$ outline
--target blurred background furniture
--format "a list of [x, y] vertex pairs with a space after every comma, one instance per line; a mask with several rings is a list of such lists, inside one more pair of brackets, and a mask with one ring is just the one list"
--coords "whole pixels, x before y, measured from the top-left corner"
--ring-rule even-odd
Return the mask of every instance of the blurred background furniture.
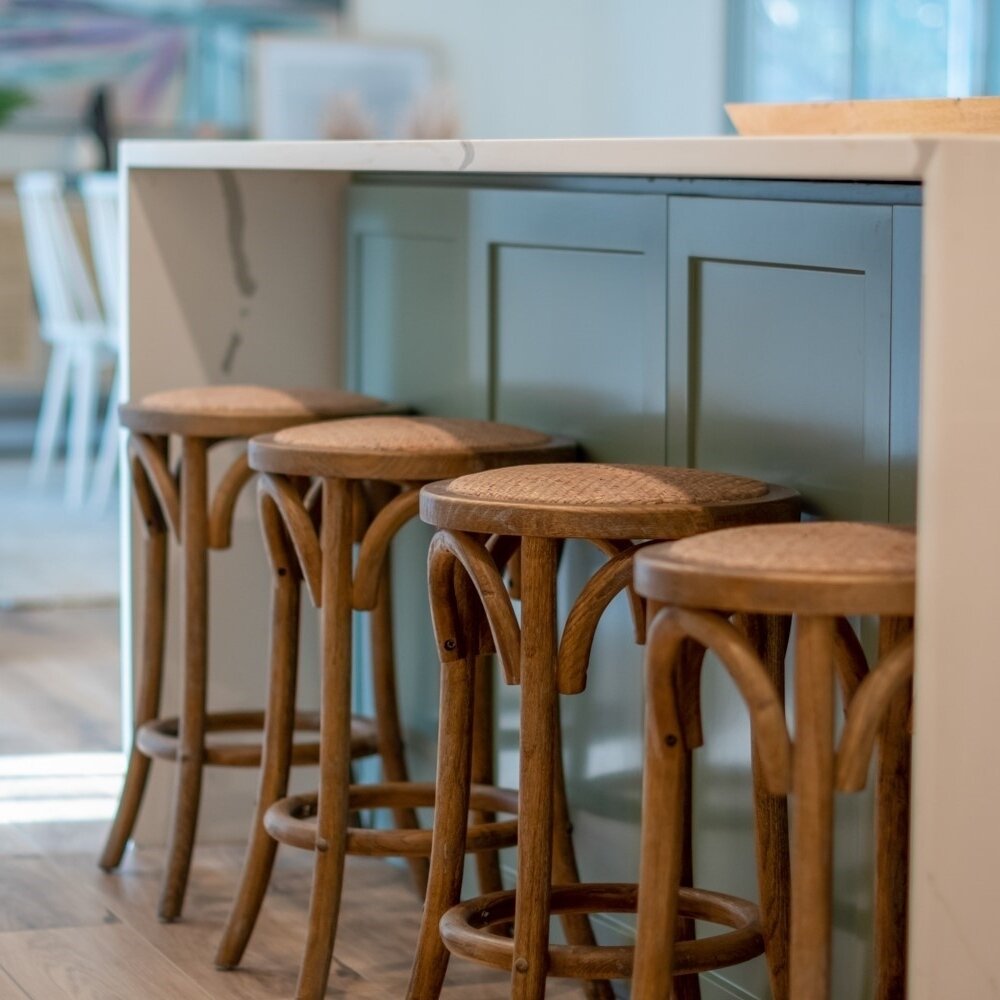
[[31, 481], [42, 486], [49, 476], [61, 433], [64, 415], [68, 407], [66, 498], [71, 507], [83, 503], [102, 369], [114, 361], [118, 345], [98, 301], [64, 201], [64, 181], [60, 173], [41, 171], [22, 174], [15, 183], [22, 212], [29, 265], [39, 317], [39, 333], [53, 346], [39, 415], [32, 460]]
[[[116, 173], [103, 172], [85, 175], [80, 180], [80, 190], [86, 210], [92, 258], [103, 308], [107, 341], [116, 353], [121, 339], [119, 324], [119, 299], [122, 273], [119, 234], [118, 178]], [[90, 499], [95, 509], [103, 509], [109, 498], [117, 465], [118, 449], [118, 425], [117, 409], [120, 393], [120, 372], [116, 363], [107, 403], [101, 440], [92, 477]]]

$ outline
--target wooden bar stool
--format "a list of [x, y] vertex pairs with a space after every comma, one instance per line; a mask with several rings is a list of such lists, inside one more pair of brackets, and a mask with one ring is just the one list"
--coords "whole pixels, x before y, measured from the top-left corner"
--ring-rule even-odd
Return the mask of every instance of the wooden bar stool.
[[[665, 606], [653, 620], [646, 645], [647, 727], [641, 867], [634, 990], [636, 1000], [666, 1000], [670, 995], [673, 954], [671, 946], [680, 875], [675, 845], [679, 833], [674, 805], [682, 794], [683, 754], [702, 742], [697, 700], [683, 695], [697, 689], [702, 657], [685, 657], [681, 650], [690, 645], [716, 653], [747, 703], [764, 779], [772, 794], [792, 797], [794, 813], [789, 996], [819, 1000], [830, 997], [831, 897], [834, 792], [864, 788], [875, 741], [879, 740], [875, 925], [876, 995], [883, 1000], [905, 996], [905, 964], [910, 720], [916, 536], [906, 529], [871, 524], [812, 522], [731, 529], [647, 549], [636, 558], [635, 588], [643, 596]], [[768, 670], [745, 637], [729, 620], [734, 613], [746, 616], [795, 616], [795, 742], [789, 738], [781, 697]], [[880, 617], [879, 658], [870, 670], [864, 651], [845, 616], [868, 615]], [[839, 680], [847, 717], [838, 747], [834, 735], [835, 683]]]
[[[208, 585], [208, 552], [230, 547], [232, 519], [237, 497], [253, 475], [244, 448], [222, 477], [212, 497], [208, 493], [208, 452], [214, 444], [324, 418], [399, 411], [381, 400], [340, 390], [283, 390], [257, 386], [227, 385], [180, 389], [158, 393], [120, 407], [120, 422], [128, 429], [131, 478], [142, 520], [144, 559], [142, 630], [135, 714], [136, 728], [120, 802], [99, 865], [109, 871], [118, 866], [133, 830], [144, 793], [151, 757], [178, 762], [166, 869], [158, 910], [160, 920], [173, 921], [181, 912], [189, 871], [199, 808], [203, 766], [258, 767], [261, 756], [259, 737], [251, 742], [213, 741], [213, 732], [261, 732], [264, 712], [207, 713]], [[164, 656], [168, 535], [172, 534], [182, 547], [182, 662], [181, 707], [179, 717], [159, 718]], [[368, 725], [355, 727], [353, 752], [358, 755], [376, 753], [375, 734]], [[296, 746], [296, 761], [316, 763], [319, 754], [316, 740]], [[169, 453], [171, 438], [179, 440], [179, 463], [172, 470]], [[301, 729], [317, 729], [317, 719], [301, 715], [297, 721]]]
[[[500, 466], [572, 458], [576, 447], [569, 442], [519, 427], [466, 419], [382, 416], [302, 426], [255, 438], [249, 446], [250, 466], [258, 472], [262, 520], [275, 578], [271, 676], [266, 741], [257, 810], [238, 893], [216, 957], [220, 969], [238, 964], [251, 934], [269, 881], [277, 841], [315, 852], [308, 935], [295, 996], [307, 1000], [325, 995], [337, 927], [346, 853], [408, 857], [425, 876], [432, 831], [418, 829], [400, 809], [434, 805], [435, 785], [408, 782], [398, 734], [391, 636], [387, 626], [373, 649], [377, 714], [394, 722], [386, 738], [399, 743], [399, 757], [382, 753], [386, 782], [352, 787], [350, 775], [352, 612], [360, 609], [387, 616], [390, 598], [387, 554], [394, 535], [417, 514], [420, 485], [430, 481]], [[287, 594], [298, 590], [300, 577], [321, 615], [320, 778], [317, 794], [286, 797], [294, 698], [296, 615], [288, 611]], [[495, 821], [494, 813], [516, 813], [517, 794], [491, 787], [491, 750], [479, 746], [483, 779], [472, 794], [473, 822], [468, 834], [468, 850], [491, 853], [490, 864], [480, 863], [481, 878], [492, 888], [500, 886], [496, 849], [516, 841], [516, 820]], [[362, 829], [349, 822], [354, 809], [392, 807], [400, 830]], [[305, 476], [320, 479], [318, 527], [298, 486]], [[492, 740], [487, 718], [478, 729], [479, 741]], [[480, 717], [487, 714], [480, 696]], [[482, 697], [483, 679], [475, 682]]]
[[[511, 995], [519, 1000], [543, 997], [548, 975], [596, 981], [630, 976], [633, 949], [597, 947], [592, 937], [586, 945], [549, 946], [549, 916], [557, 913], [590, 929], [585, 913], [635, 910], [635, 885], [580, 885], [570, 845], [559, 734], [558, 695], [582, 692], [596, 624], [612, 598], [630, 585], [637, 540], [677, 538], [723, 526], [798, 518], [799, 502], [793, 491], [744, 478], [694, 470], [636, 466], [555, 464], [491, 471], [425, 487], [421, 495], [420, 517], [440, 529], [431, 548], [429, 581], [442, 673], [436, 808], [429, 888], [408, 996], [412, 1000], [434, 1000], [440, 993], [450, 953], [511, 972]], [[506, 682], [521, 685], [519, 825], [517, 889], [459, 903], [466, 813], [469, 806], [471, 719], [469, 688], [484, 618], [501, 659]], [[683, 945], [684, 972], [739, 962], [761, 952], [761, 937], [754, 904], [716, 894], [687, 892], [682, 900], [685, 916], [714, 918], [734, 929], [712, 941]], [[559, 642], [555, 601], [557, 548], [564, 539], [590, 539], [610, 556], [607, 563], [590, 579], [571, 608]], [[520, 544], [520, 625], [500, 580], [500, 570], [481, 538], [491, 535], [510, 536]], [[608, 984], [592, 982], [589, 995], [611, 996]], [[639, 637], [643, 632], [643, 605], [633, 603]], [[478, 603], [462, 597], [466, 578], [475, 589]], [[496, 933], [513, 920], [513, 938]], [[777, 845], [787, 833], [780, 826], [771, 833]]]

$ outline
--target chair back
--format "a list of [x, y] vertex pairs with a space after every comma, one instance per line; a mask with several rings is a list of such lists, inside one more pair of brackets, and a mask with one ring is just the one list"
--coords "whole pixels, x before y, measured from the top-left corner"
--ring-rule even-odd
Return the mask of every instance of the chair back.
[[42, 336], [49, 341], [89, 338], [104, 340], [106, 336], [104, 321], [64, 199], [64, 180], [60, 174], [48, 171], [34, 171], [19, 175], [16, 180], [16, 188], [21, 210], [30, 272], [37, 302]]
[[87, 173], [80, 178], [80, 189], [87, 215], [92, 257], [97, 278], [110, 343], [116, 346], [118, 342], [119, 299], [122, 273], [119, 246], [119, 181], [117, 172]]

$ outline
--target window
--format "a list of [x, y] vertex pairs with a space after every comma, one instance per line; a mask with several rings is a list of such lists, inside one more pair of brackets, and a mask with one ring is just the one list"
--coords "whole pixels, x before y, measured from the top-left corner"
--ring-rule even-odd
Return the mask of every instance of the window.
[[1000, 0], [730, 0], [730, 94], [733, 99], [776, 102], [862, 98], [965, 96], [1000, 91]]

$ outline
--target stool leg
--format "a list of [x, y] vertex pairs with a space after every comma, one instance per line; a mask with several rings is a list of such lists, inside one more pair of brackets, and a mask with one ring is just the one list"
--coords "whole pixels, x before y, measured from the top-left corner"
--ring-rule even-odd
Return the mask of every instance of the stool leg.
[[[788, 802], [785, 797], [772, 795], [766, 790], [760, 771], [759, 756], [754, 746], [752, 755], [756, 840], [756, 853], [761, 915], [772, 996], [775, 1000], [789, 1000], [788, 961], [791, 881], [789, 853]], [[740, 617], [736, 624], [744, 631], [755, 648], [779, 696], [784, 697], [785, 685], [785, 662], [791, 622], [787, 617], [757, 615]]]
[[[552, 884], [575, 884], [581, 882], [572, 839], [572, 827], [565, 782], [565, 773], [562, 755], [561, 725], [559, 703], [557, 697], [554, 710], [555, 720], [554, 730], [552, 811], [553, 815]], [[566, 913], [560, 917], [566, 939], [572, 945], [592, 946], [597, 944], [588, 915]], [[583, 986], [585, 995], [591, 1000], [614, 1000], [614, 993], [608, 981], [584, 981]]]
[[[680, 886], [694, 886], [693, 827], [693, 759], [690, 747], [700, 745], [701, 738], [700, 681], [705, 651], [691, 639], [682, 643], [678, 655], [678, 675], [675, 692], [679, 712], [684, 711], [693, 716], [687, 722], [696, 722], [699, 733], [697, 740], [688, 739], [684, 718], [680, 722], [686, 746], [683, 795], [680, 815], [682, 820]], [[674, 1000], [700, 1000], [701, 995], [699, 975], [695, 974], [674, 978]], [[681, 916], [676, 919], [675, 943], [696, 939], [696, 922], [692, 919]], [[649, 607], [647, 613], [651, 619], [654, 613], [653, 607]]]
[[671, 1000], [675, 932], [677, 924], [678, 894], [685, 862], [684, 817], [689, 761], [676, 701], [676, 674], [683, 644], [680, 634], [671, 632], [668, 618], [661, 617], [653, 624], [647, 642], [646, 665], [646, 728], [636, 949], [632, 988], [634, 1000]]
[[[437, 1000], [441, 992], [448, 965], [449, 954], [440, 936], [439, 926], [442, 916], [460, 900], [466, 843], [472, 760], [473, 718], [477, 663], [475, 652], [479, 631], [475, 614], [459, 615], [450, 570], [444, 574], [435, 572], [435, 562], [442, 558], [432, 554], [430, 578], [432, 610], [435, 614], [438, 649], [441, 655], [440, 702], [434, 821], [429, 878], [416, 950], [406, 1000]], [[456, 636], [444, 634], [438, 622], [451, 621], [462, 633], [462, 642]], [[444, 659], [448, 643], [465, 654], [458, 659]], [[441, 614], [444, 602], [450, 606], [450, 613]], [[450, 567], [451, 559], [438, 564]]]
[[528, 537], [522, 541], [522, 620], [519, 827], [517, 886], [511, 1000], [537, 1000], [545, 996], [552, 862], [554, 776], [557, 697], [555, 671], [556, 633], [556, 545], [552, 540]]
[[342, 891], [349, 810], [351, 694], [352, 603], [351, 596], [352, 564], [352, 483], [344, 480], [325, 480], [323, 486], [321, 540], [322, 557], [320, 770], [317, 809], [316, 853], [309, 910], [307, 941], [296, 992], [296, 1000], [316, 1000], [325, 995], [338, 922]]
[[135, 706], [135, 727], [124, 784], [116, 813], [98, 864], [107, 872], [119, 866], [135, 825], [147, 782], [151, 761], [137, 746], [135, 736], [141, 726], [158, 717], [161, 694], [164, 650], [167, 561], [167, 537], [164, 522], [141, 464], [134, 457], [131, 462], [133, 480], [143, 520], [143, 560], [144, 564], [142, 626], [139, 682]]
[[[384, 776], [389, 782], [407, 782], [408, 774], [398, 707], [392, 625], [391, 570], [387, 555], [382, 570], [378, 601], [370, 614], [370, 630], [375, 711], [379, 750]], [[407, 862], [418, 894], [422, 897], [426, 893], [428, 865], [426, 858], [409, 858]], [[416, 812], [413, 808], [398, 808], [393, 811], [396, 827], [400, 829], [418, 829], [419, 823]]]
[[[901, 1000], [906, 994], [906, 947], [908, 912], [910, 745], [909, 721], [912, 696], [909, 686], [893, 699], [880, 730], [876, 786], [875, 978], [877, 1000]], [[880, 632], [880, 655], [885, 655], [903, 635], [913, 630], [910, 619], [883, 619]]]
[[239, 964], [254, 929], [272, 873], [278, 845], [264, 828], [264, 817], [269, 807], [287, 794], [294, 735], [301, 587], [294, 563], [294, 553], [278, 522], [277, 512], [270, 498], [262, 498], [261, 517], [272, 564], [272, 603], [269, 689], [257, 800], [246, 854], [236, 895], [216, 953], [215, 964], [219, 969], [230, 969]]
[[[478, 658], [475, 669], [475, 685], [472, 766], [472, 783], [492, 785], [494, 781], [494, 684], [492, 657]], [[499, 855], [498, 851], [476, 852], [475, 859], [480, 894], [485, 894], [503, 890]], [[496, 816], [494, 812], [474, 811], [473, 822], [478, 823], [495, 822]]]
[[793, 779], [795, 821], [793, 843], [790, 977], [790, 996], [812, 1000], [828, 1000], [830, 987], [834, 736], [834, 668], [833, 663], [834, 619], [824, 616], [801, 616], [799, 620], [796, 648], [795, 699], [796, 706]]
[[200, 801], [204, 746], [207, 687], [207, 644], [208, 640], [207, 589], [207, 441], [199, 438], [185, 438], [182, 443], [181, 472], [181, 533], [184, 591], [182, 613], [183, 659], [182, 697], [179, 730], [177, 768], [172, 825], [167, 850], [167, 866], [158, 910], [161, 921], [170, 922], [180, 915], [189, 874]]

